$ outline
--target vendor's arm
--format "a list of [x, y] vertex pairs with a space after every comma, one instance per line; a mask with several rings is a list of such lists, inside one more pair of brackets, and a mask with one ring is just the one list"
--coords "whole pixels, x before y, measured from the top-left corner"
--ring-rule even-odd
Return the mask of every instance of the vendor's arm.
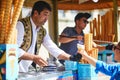
[[65, 53], [62, 53], [56, 58], [66, 60], [70, 60], [70, 55], [64, 52]]
[[59, 48], [58, 47], [51, 39], [48, 34], [48, 32], [44, 38], [43, 43], [43, 44], [50, 54], [59, 59], [69, 60], [70, 55], [66, 53], [62, 50]]
[[18, 59], [21, 60], [30, 60], [34, 62], [40, 66], [47, 66], [49, 64], [47, 62], [38, 55], [34, 55], [29, 53], [25, 53]]

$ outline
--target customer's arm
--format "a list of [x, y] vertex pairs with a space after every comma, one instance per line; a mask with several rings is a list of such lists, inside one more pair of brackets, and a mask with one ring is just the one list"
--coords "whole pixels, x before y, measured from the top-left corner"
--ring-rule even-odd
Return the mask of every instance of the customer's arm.
[[83, 58], [89, 62], [89, 64], [91, 64], [96, 67], [96, 64], [97, 60], [90, 56], [89, 56], [87, 52], [83, 50], [77, 52], [79, 52], [79, 54], [81, 54]]
[[53, 42], [48, 34], [49, 33], [47, 33], [43, 40], [43, 44], [46, 49], [47, 49], [50, 54], [59, 59], [69, 60], [70, 55], [66, 53], [62, 50]]

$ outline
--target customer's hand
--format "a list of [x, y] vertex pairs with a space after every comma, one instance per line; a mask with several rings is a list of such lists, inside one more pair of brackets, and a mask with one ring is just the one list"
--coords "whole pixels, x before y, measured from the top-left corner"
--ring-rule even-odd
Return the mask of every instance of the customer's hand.
[[77, 44], [78, 52], [80, 54], [83, 56], [84, 55], [88, 55], [86, 51], [84, 50], [84, 46], [79, 44]]
[[34, 62], [40, 66], [47, 66], [48, 65], [47, 61], [46, 61], [43, 59], [38, 55], [34, 55], [33, 62]]
[[83, 49], [79, 50], [78, 49], [78, 53], [82, 55], [83, 56], [84, 55], [88, 56], [88, 53]]

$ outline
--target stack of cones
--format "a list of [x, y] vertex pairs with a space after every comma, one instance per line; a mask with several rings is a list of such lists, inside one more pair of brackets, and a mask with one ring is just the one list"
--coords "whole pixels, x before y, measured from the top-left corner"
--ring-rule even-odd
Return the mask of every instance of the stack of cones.
[[1, 0], [0, 5], [1, 6], [0, 11], [0, 18], [1, 16], [0, 21], [0, 44], [16, 44], [17, 35], [16, 26], [18, 18], [19, 18], [20, 12], [22, 8], [24, 1], [25, 0]]
[[92, 42], [93, 40], [91, 32], [90, 34], [85, 34], [84, 38], [85, 48], [86, 51], [90, 51], [92, 48]]
[[[88, 54], [89, 55], [94, 58], [97, 59], [98, 57], [98, 49], [97, 48], [93, 48], [92, 46], [93, 40], [93, 36], [90, 32], [89, 34], [85, 34], [84, 38], [84, 42], [85, 50]], [[87, 63], [88, 63], [83, 57], [80, 61], [80, 63], [86, 64]], [[78, 47], [78, 51], [79, 50], [82, 48]]]

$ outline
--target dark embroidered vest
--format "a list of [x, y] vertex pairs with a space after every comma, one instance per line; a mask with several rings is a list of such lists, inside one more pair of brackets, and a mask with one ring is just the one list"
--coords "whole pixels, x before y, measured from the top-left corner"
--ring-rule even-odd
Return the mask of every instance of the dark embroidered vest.
[[[30, 48], [32, 41], [33, 34], [32, 29], [32, 25], [30, 21], [30, 17], [26, 17], [28, 18], [24, 18], [20, 20], [22, 22], [24, 26], [24, 35], [23, 42], [20, 48], [21, 48], [26, 51], [28, 51], [29, 47]], [[41, 25], [41, 29], [38, 31], [37, 36], [37, 43], [36, 41], [37, 45], [37, 54], [38, 52], [44, 37], [46, 35], [46, 31]]]

